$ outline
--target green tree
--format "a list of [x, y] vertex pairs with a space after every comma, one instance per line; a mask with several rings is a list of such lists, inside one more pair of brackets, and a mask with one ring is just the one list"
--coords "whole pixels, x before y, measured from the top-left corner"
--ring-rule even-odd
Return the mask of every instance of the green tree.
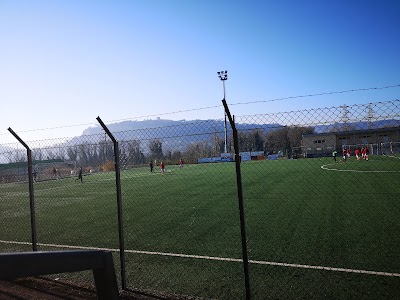
[[125, 152], [124, 154], [126, 155], [128, 162], [128, 164], [140, 164], [144, 163], [144, 156], [142, 152], [140, 147], [141, 143], [139, 140], [131, 140], [126, 143], [124, 148]]
[[287, 127], [282, 127], [278, 129], [270, 131], [267, 136], [265, 144], [267, 151], [271, 153], [276, 153], [279, 151], [285, 151], [290, 158], [292, 152], [293, 147], [301, 147], [302, 134], [308, 134], [313, 133], [313, 127], [291, 126], [285, 126]]
[[207, 141], [205, 141], [201, 142], [193, 143], [189, 145], [184, 153], [185, 161], [188, 163], [196, 163], [198, 158], [212, 157], [213, 151], [214, 153], [213, 148]]
[[150, 141], [149, 146], [150, 154], [152, 159], [156, 159], [159, 160], [163, 158], [162, 143], [160, 140], [156, 139]]

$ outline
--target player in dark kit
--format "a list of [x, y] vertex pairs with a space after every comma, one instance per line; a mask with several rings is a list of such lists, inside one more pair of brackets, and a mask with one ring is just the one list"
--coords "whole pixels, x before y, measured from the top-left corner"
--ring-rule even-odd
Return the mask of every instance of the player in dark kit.
[[82, 182], [83, 182], [83, 173], [82, 175], [83, 171], [81, 166], [78, 174], [78, 178], [74, 181], [79, 180]]
[[337, 162], [336, 157], [337, 152], [335, 149], [332, 154], [333, 157], [335, 162]]

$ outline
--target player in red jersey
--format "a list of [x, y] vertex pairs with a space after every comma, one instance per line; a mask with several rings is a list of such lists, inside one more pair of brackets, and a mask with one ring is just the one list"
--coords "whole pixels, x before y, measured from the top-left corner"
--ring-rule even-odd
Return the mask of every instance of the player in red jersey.
[[349, 160], [351, 153], [350, 149], [347, 149], [346, 152], [347, 157]]
[[357, 148], [355, 150], [355, 155], [357, 160], [359, 161], [360, 159], [360, 150], [361, 149]]
[[368, 147], [365, 147], [364, 150], [364, 154], [363, 152], [364, 159], [368, 161], [369, 157], [368, 158], [369, 151]]

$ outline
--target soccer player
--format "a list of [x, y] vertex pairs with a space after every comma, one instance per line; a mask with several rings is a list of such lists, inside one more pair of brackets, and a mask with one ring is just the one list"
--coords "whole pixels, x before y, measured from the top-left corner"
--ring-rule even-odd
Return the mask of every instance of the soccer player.
[[369, 146], [363, 148], [363, 158], [368, 161], [368, 157], [369, 151], [368, 147]]
[[161, 174], [165, 175], [164, 174], [165, 170], [165, 166], [163, 161], [161, 161], [160, 166]]
[[360, 159], [360, 150], [361, 149], [357, 148], [355, 150], [355, 155], [357, 160], [359, 161]]
[[150, 170], [150, 172], [153, 173], [153, 163], [151, 160], [149, 164]]
[[183, 165], [183, 161], [184, 160], [180, 159], [179, 164], [179, 168], [182, 169]]
[[75, 179], [75, 181], [78, 180], [80, 180], [82, 184], [83, 180], [83, 173], [82, 175], [83, 171], [81, 166], [78, 174], [78, 178]]
[[344, 149], [342, 151], [343, 162], [346, 162], [347, 156], [347, 151], [348, 150]]
[[336, 164], [337, 161], [336, 158], [337, 151], [335, 149], [332, 154], [332, 155]]

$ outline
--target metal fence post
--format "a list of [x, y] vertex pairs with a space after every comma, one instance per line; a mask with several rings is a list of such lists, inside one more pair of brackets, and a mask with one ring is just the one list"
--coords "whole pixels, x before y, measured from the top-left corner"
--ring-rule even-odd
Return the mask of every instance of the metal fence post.
[[32, 155], [31, 150], [27, 144], [9, 127], [8, 130], [27, 150], [28, 170], [29, 193], [30, 200], [30, 204], [31, 226], [32, 251], [37, 251], [37, 243], [36, 224], [35, 213], [34, 192], [33, 184]]
[[100, 117], [96, 117], [97, 120], [105, 131], [112, 141], [114, 145], [114, 156], [115, 164], [116, 184], [117, 202], [118, 216], [119, 241], [120, 254], [121, 274], [121, 285], [123, 290], [127, 289], [126, 288], [126, 282], [125, 261], [124, 238], [123, 216], [122, 205], [122, 200], [121, 185], [120, 176], [119, 149], [118, 142], [103, 122]]
[[225, 99], [223, 99], [222, 102], [224, 106], [226, 114], [228, 117], [233, 133], [234, 144], [235, 158], [236, 173], [237, 183], [237, 190], [239, 206], [240, 216], [241, 239], [242, 245], [242, 252], [243, 262], [245, 281], [246, 299], [249, 300], [251, 295], [250, 290], [249, 270], [248, 263], [247, 242], [246, 235], [245, 218], [244, 214], [243, 193], [241, 175], [241, 170], [240, 165], [241, 161], [239, 153], [239, 145], [237, 131], [234, 121], [231, 115]]

